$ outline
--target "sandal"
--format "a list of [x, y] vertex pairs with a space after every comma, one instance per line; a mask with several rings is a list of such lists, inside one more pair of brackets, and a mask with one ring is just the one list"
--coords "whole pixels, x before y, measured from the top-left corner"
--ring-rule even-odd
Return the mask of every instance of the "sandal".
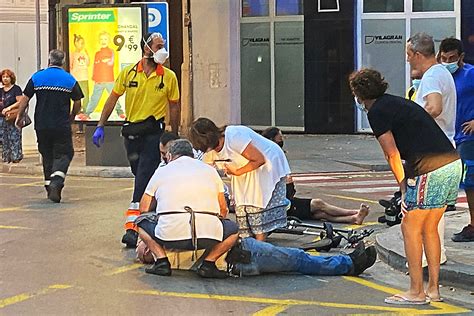
[[427, 299], [423, 300], [412, 300], [406, 297], [401, 294], [396, 294], [390, 297], [386, 298], [385, 298], [384, 302], [387, 304], [396, 305], [425, 305], [430, 303], [431, 302]]
[[430, 295], [426, 294], [426, 300], [430, 301], [431, 302], [444, 302], [444, 298], [440, 297], [431, 297]]

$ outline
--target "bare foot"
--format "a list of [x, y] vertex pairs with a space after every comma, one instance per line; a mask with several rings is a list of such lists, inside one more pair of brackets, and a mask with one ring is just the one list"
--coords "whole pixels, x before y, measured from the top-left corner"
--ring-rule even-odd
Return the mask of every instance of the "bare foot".
[[355, 224], [360, 225], [362, 224], [365, 218], [369, 213], [370, 210], [368, 205], [362, 203], [358, 212], [358, 213], [355, 218]]
[[433, 302], [442, 302], [443, 300], [443, 299], [440, 294], [439, 289], [432, 290], [428, 289], [426, 289], [425, 294], [426, 294], [426, 298]]

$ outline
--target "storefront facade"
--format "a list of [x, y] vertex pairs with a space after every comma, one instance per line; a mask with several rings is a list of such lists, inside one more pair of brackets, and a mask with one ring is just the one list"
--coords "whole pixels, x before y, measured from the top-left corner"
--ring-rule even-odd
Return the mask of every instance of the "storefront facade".
[[273, 125], [289, 131], [303, 131], [309, 133], [341, 133], [370, 132], [366, 116], [353, 108], [353, 100], [347, 84], [347, 77], [355, 68], [372, 67], [382, 72], [390, 84], [389, 93], [403, 96], [410, 84], [409, 69], [405, 55], [405, 44], [410, 35], [422, 31], [433, 36], [437, 48], [443, 38], [453, 36], [464, 40], [467, 50], [467, 59], [471, 58], [470, 45], [474, 45], [473, 4], [467, 0], [446, 0], [440, 1], [418, 0], [322, 0], [314, 1], [292, 0], [241, 0], [240, 13], [240, 101], [241, 123], [258, 129]]
[[[410, 85], [409, 66], [405, 59], [405, 50], [406, 42], [412, 34], [419, 32], [426, 32], [434, 38], [436, 52], [442, 39], [449, 37], [460, 38], [460, 11], [460, 1], [454, 0], [433, 1], [411, 0], [396, 0], [386, 1], [364, 0], [358, 2], [357, 13], [357, 67], [369, 67], [377, 69], [382, 72], [390, 85], [388, 92], [395, 95], [404, 96], [407, 89]], [[364, 113], [357, 112], [357, 131], [371, 131]]]
[[[40, 14], [37, 18], [35, 11], [35, 0], [0, 0], [0, 48], [0, 69], [8, 68], [16, 74], [17, 80], [17, 84], [23, 89], [33, 73], [37, 71], [37, 50], [36, 21], [38, 17], [40, 22], [41, 52], [41, 67], [47, 66], [48, 44], [48, 19], [47, 12], [48, 8], [46, 0], [39, 1], [40, 9]], [[23, 147], [27, 149], [36, 147], [36, 138], [32, 124], [23, 130]], [[30, 103], [29, 111], [32, 119], [36, 101], [34, 98]]]

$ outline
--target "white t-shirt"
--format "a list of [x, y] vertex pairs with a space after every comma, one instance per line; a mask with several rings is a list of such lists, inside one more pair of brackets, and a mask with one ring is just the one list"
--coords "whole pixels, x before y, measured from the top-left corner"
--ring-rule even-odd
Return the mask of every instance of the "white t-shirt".
[[[218, 199], [218, 194], [224, 192], [223, 183], [215, 169], [201, 161], [186, 156], [182, 156], [157, 169], [148, 184], [145, 193], [156, 198], [157, 202], [156, 214], [178, 211], [184, 214], [164, 214], [160, 216], [154, 233], [159, 239], [169, 241], [191, 239], [190, 215], [184, 209], [187, 205], [195, 211], [211, 212], [218, 215], [220, 211]], [[217, 216], [202, 214], [196, 214], [196, 234], [198, 238], [207, 238], [222, 241], [223, 237], [223, 230], [221, 222]]]
[[453, 78], [450, 72], [442, 65], [436, 64], [429, 68], [424, 74], [422, 78], [416, 94], [415, 102], [425, 108], [426, 102], [426, 96], [432, 93], [439, 93], [442, 97], [442, 113], [434, 119], [452, 143], [455, 132], [456, 101], [456, 90]]
[[[237, 168], [241, 168], [248, 163], [248, 160], [241, 154], [251, 142], [265, 157], [265, 164], [257, 169], [239, 176], [231, 176], [231, 182], [232, 192], [237, 206], [244, 205], [250, 205], [262, 208], [265, 208], [270, 200], [274, 189], [280, 179], [287, 176], [290, 172], [289, 165], [284, 153], [280, 147], [272, 141], [267, 139], [246, 126], [227, 126], [225, 132], [225, 137], [223, 149], [217, 153], [218, 159], [232, 159], [229, 163]], [[220, 169], [222, 163], [216, 163]]]

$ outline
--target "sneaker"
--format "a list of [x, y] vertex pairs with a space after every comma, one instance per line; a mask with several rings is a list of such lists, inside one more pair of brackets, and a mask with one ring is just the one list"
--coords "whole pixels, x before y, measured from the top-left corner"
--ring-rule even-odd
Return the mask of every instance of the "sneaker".
[[474, 226], [470, 225], [465, 226], [460, 233], [454, 234], [452, 238], [450, 239], [455, 242], [470, 242], [474, 241]]
[[375, 247], [371, 246], [365, 249], [363, 242], [360, 242], [352, 253], [348, 254], [354, 264], [351, 270], [348, 275], [358, 276], [368, 268], [374, 265], [376, 260], [377, 255]]
[[216, 266], [214, 262], [204, 261], [201, 265], [197, 270], [197, 274], [202, 277], [205, 278], [218, 278], [220, 279], [227, 278], [228, 275], [226, 271], [219, 270]]
[[167, 257], [162, 259], [159, 259], [156, 261], [154, 263], [150, 268], [145, 268], [145, 272], [151, 274], [153, 274], [163, 276], [170, 276], [172, 272], [170, 263]]
[[135, 248], [137, 244], [138, 238], [138, 233], [134, 230], [132, 229], [128, 229], [122, 238], [121, 242], [125, 244], [127, 248]]
[[63, 186], [63, 185], [55, 183], [52, 182], [46, 189], [48, 194], [48, 199], [56, 203], [60, 203], [61, 199], [61, 193]]
[[377, 252], [375, 246], [369, 246], [369, 247], [365, 249], [366, 254], [367, 256], [367, 260], [365, 269], [362, 272], [374, 265], [376, 261], [377, 257]]

